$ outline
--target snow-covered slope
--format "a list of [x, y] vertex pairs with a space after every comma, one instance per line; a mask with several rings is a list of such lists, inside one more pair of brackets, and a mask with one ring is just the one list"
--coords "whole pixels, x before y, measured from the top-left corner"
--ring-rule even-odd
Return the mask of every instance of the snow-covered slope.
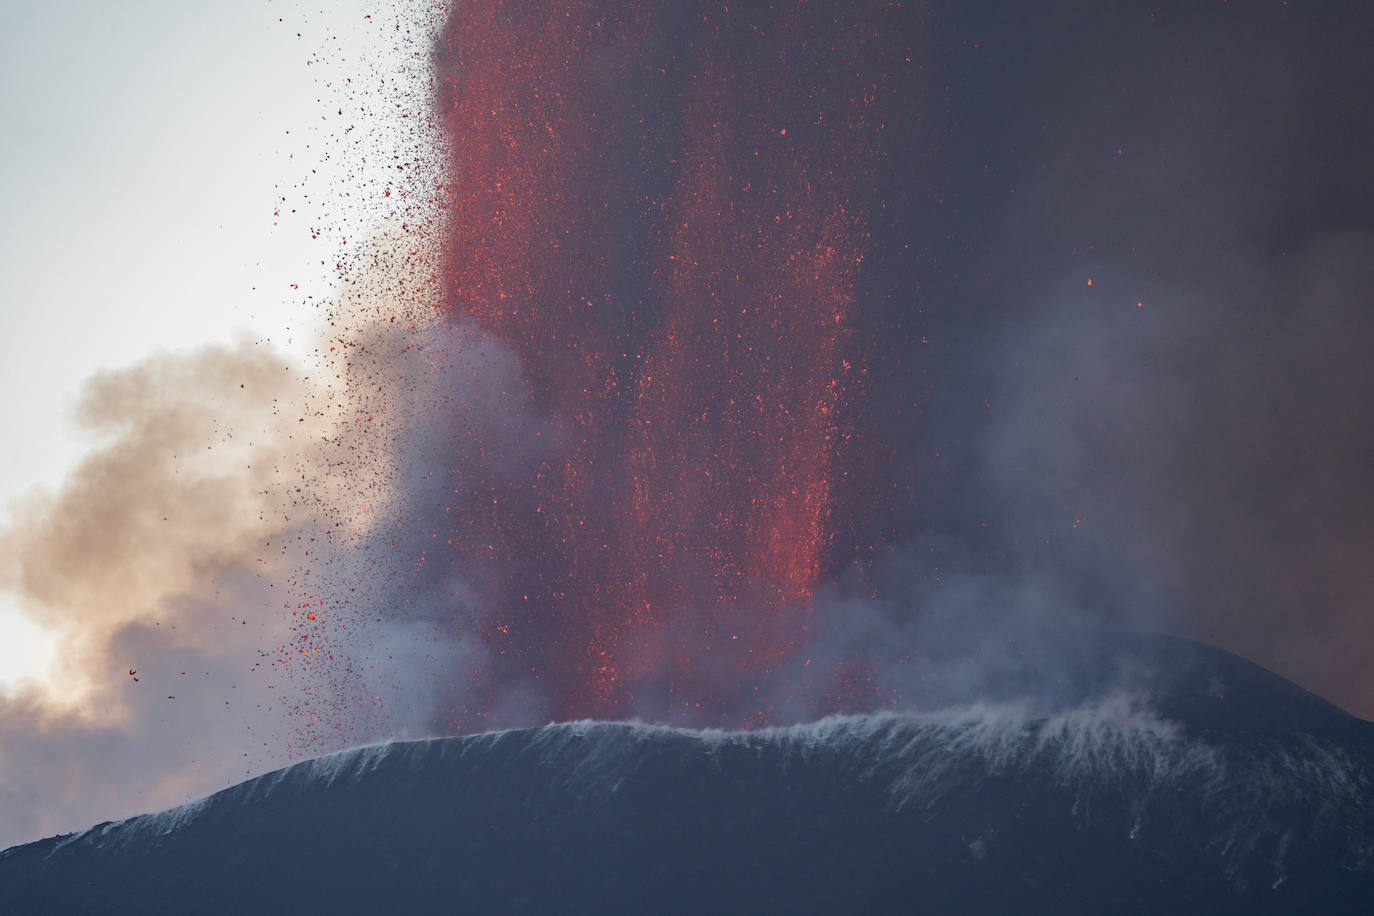
[[0, 852], [0, 912], [55, 912], [654, 912], [1374, 912], [1374, 728], [1235, 656], [1175, 640], [1131, 649], [1133, 670], [1147, 672], [1046, 716], [1014, 701], [962, 707], [931, 715], [849, 717], [750, 733], [697, 732], [634, 724], [581, 722], [470, 737], [379, 745], [309, 761], [249, 781], [191, 804]]

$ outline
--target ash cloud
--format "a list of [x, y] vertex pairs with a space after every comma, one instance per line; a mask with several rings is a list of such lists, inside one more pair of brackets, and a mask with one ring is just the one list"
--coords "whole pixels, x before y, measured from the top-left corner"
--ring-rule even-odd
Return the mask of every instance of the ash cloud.
[[[1370, 493], [1374, 437], [1360, 418], [1374, 411], [1374, 390], [1365, 367], [1374, 347], [1374, 233], [1323, 233], [1279, 262], [1230, 262], [1238, 281], [1229, 288], [1198, 289], [1181, 278], [1166, 288], [1148, 283], [1148, 305], [1107, 307], [1076, 290], [1062, 293], [1019, 348], [999, 418], [987, 431], [988, 469], [1026, 525], [1073, 516], [1084, 520], [1064, 551], [1046, 551], [1084, 600], [1111, 602], [1127, 622], [1184, 632], [1252, 657], [1359, 712], [1372, 713], [1363, 656], [1371, 638], [1363, 608], [1370, 589], [1374, 526], [1358, 508]], [[1104, 294], [1145, 286], [1104, 266]]]
[[395, 691], [400, 682], [408, 699], [395, 711], [405, 719], [401, 734], [418, 735], [546, 723], [549, 700], [530, 678], [491, 678], [494, 651], [486, 639], [496, 624], [488, 594], [508, 570], [484, 552], [489, 540], [481, 511], [495, 484], [530, 477], [564, 438], [559, 423], [533, 404], [519, 357], [472, 323], [451, 324], [433, 308], [399, 310], [400, 327], [387, 314], [368, 316], [337, 339], [348, 341], [337, 364], [351, 394], [333, 452], [362, 436], [367, 459], [345, 458], [344, 477], [360, 476], [374, 487], [365, 524], [337, 548], [346, 556], [326, 575], [335, 591], [346, 591], [360, 616], [352, 644], [369, 646], [366, 659], [384, 660], [387, 673], [379, 682]]
[[[880, 340], [861, 409], [872, 419], [868, 448], [891, 455], [889, 479], [850, 483], [831, 520], [858, 529], [859, 563], [838, 556], [814, 607], [815, 623], [796, 660], [768, 677], [782, 721], [839, 709], [931, 704], [1024, 686], [1029, 665], [1054, 709], [1059, 678], [1085, 650], [1066, 630], [1103, 623], [1201, 638], [1249, 656], [1366, 715], [1360, 594], [1367, 592], [1369, 529], [1355, 509], [1369, 493], [1368, 438], [1359, 422], [1374, 395], [1368, 380], [1371, 180], [1366, 169], [1369, 67], [1355, 41], [1364, 15], [1331, 10], [1161, 8], [1058, 2], [1031, 13], [940, 7], [933, 22], [929, 86], [946, 83], [947, 111], [885, 122], [869, 255], [861, 282], [863, 327]], [[683, 609], [632, 648], [656, 658], [656, 644], [750, 615], [746, 607]], [[677, 722], [683, 696], [649, 670], [634, 689], [637, 714]], [[515, 468], [537, 466], [528, 429], [501, 445]], [[693, 662], [705, 689], [734, 669], [724, 652]], [[415, 505], [445, 505], [415, 486]]]
[[[1020, 13], [940, 5], [933, 40], [932, 80], [945, 84], [945, 114], [891, 124], [879, 184], [892, 192], [875, 221], [865, 280], [864, 319], [909, 347], [894, 359], [875, 359], [865, 411], [877, 419], [872, 436], [895, 457], [892, 486], [865, 488], [882, 505], [865, 534], [875, 549], [816, 594], [810, 639], [762, 688], [778, 721], [797, 721], [838, 709], [926, 708], [1024, 693], [1043, 712], [1079, 698], [1100, 625], [1201, 639], [1257, 661], [1361, 716], [1374, 716], [1374, 684], [1364, 660], [1374, 637], [1367, 620], [1374, 527], [1363, 508], [1374, 495], [1374, 375], [1374, 181], [1365, 163], [1374, 140], [1373, 66], [1353, 38], [1374, 27], [1366, 10], [1168, 6], [1154, 10], [1063, 1]], [[922, 157], [922, 139], [941, 148]]]
[[991, 20], [972, 12], [946, 25], [981, 40], [981, 49], [951, 52], [964, 72], [953, 91], [971, 123], [949, 126], [954, 143], [983, 148], [983, 177], [950, 175], [950, 224], [969, 253], [957, 257], [958, 283], [936, 280], [925, 302], [945, 334], [940, 356], [920, 356], [935, 378], [921, 436], [963, 466], [930, 468], [947, 493], [925, 492], [933, 524], [960, 544], [945, 569], [945, 584], [991, 576], [1015, 602], [1046, 593], [1025, 579], [1049, 583], [1061, 616], [1196, 637], [1250, 657], [1366, 718], [1374, 714], [1374, 686], [1363, 660], [1374, 637], [1367, 620], [1374, 524], [1360, 508], [1374, 495], [1374, 434], [1365, 419], [1374, 412], [1374, 182], [1366, 165], [1374, 111], [1366, 91], [1374, 71], [1350, 38], [1371, 28], [1368, 10], [1172, 8], [1139, 12], [1069, 3], [1047, 9], [1044, 23]]

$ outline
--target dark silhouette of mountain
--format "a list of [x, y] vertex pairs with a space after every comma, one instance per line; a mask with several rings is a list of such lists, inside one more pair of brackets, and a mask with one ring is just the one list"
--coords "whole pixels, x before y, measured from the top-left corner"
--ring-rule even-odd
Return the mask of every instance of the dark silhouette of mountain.
[[1263, 669], [1220, 650], [1172, 639], [1099, 640], [1062, 679], [1081, 693], [1052, 714], [1012, 700], [968, 705], [933, 714], [857, 716], [754, 732], [700, 732], [637, 724], [580, 722], [498, 733], [367, 747], [301, 763], [175, 808], [0, 852], [0, 910], [7, 913], [482, 912], [762, 913], [1127, 913], [1374, 912], [1374, 724], [1359, 720]]

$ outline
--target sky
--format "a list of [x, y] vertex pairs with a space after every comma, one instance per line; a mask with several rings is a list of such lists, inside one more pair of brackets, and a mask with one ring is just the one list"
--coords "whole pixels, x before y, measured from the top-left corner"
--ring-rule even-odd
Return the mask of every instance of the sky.
[[457, 7], [287, 4], [22, 10], [4, 39], [8, 134], [0, 164], [15, 191], [5, 224], [1, 370], [15, 395], [0, 473], [8, 513], [0, 536], [0, 807], [17, 840], [186, 799], [287, 760], [372, 740], [596, 716], [735, 727], [969, 699], [1028, 669], [1048, 682], [1074, 651], [1073, 627], [1106, 624], [1201, 639], [1248, 657], [1363, 717], [1374, 715], [1368, 612], [1374, 527], [1360, 509], [1372, 492], [1374, 226], [1368, 11], [1328, 4], [1043, 2], [1008, 12], [949, 3], [516, 5], [477, 1]]
[[[317, 171], [334, 172], [319, 123], [334, 80], [346, 71], [363, 76], [394, 52], [367, 19], [376, 3], [331, 3], [327, 12], [287, 2], [181, 4], [150, 2], [116, 5], [68, 2], [14, 8], [3, 39], [3, 120], [10, 125], [0, 163], [10, 194], [3, 229], [3, 302], [0, 369], [6, 389], [18, 392], [0, 459], [0, 502], [12, 503], [34, 487], [56, 487], [91, 443], [73, 419], [82, 384], [97, 370], [124, 367], [159, 350], [182, 350], [244, 336], [271, 341], [298, 359], [310, 351], [304, 300], [332, 291], [302, 219], [293, 224], [275, 215], [281, 192], [316, 176], [318, 206], [329, 207]], [[0, 681], [40, 675], [52, 657], [53, 642], [15, 609], [13, 597], [0, 595]]]

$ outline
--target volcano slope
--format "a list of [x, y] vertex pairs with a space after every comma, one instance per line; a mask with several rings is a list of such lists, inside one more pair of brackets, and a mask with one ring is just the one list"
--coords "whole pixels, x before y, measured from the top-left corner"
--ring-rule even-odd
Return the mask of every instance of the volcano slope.
[[297, 764], [175, 808], [0, 852], [0, 911], [9, 913], [136, 912], [667, 912], [1153, 913], [1374, 912], [1374, 727], [1237, 656], [1179, 639], [1133, 638], [1100, 643], [1065, 680], [1080, 694], [1050, 713], [1010, 696], [927, 714], [855, 716], [752, 732], [694, 731], [631, 723], [573, 722], [533, 729], [366, 747]]

